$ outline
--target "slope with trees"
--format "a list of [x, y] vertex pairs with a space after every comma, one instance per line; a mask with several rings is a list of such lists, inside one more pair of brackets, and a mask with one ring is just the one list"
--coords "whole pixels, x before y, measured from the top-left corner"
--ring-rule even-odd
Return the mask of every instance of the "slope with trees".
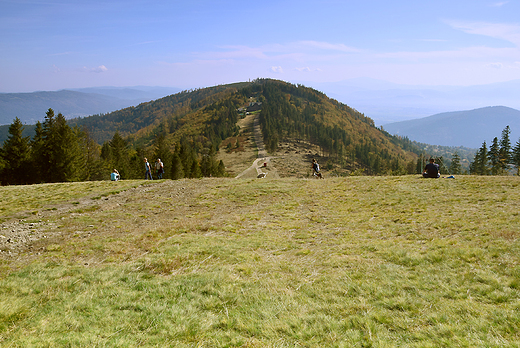
[[[270, 151], [275, 151], [280, 141], [286, 139], [309, 142], [319, 146], [321, 155], [340, 166], [347, 167], [368, 174], [394, 174], [413, 173], [415, 169], [415, 158], [422, 152], [407, 139], [391, 135], [375, 126], [372, 120], [355, 110], [326, 96], [320, 92], [303, 86], [270, 79], [261, 79], [251, 82], [233, 84], [183, 92], [154, 101], [108, 114], [66, 121], [62, 114], [55, 116], [53, 110], [49, 109], [43, 123], [36, 123], [34, 136], [30, 141], [22, 135], [23, 127], [18, 121], [10, 132], [10, 138], [4, 142], [0, 167], [5, 174], [9, 157], [6, 151], [20, 141], [29, 143], [28, 155], [32, 166], [30, 177], [23, 183], [92, 180], [105, 179], [113, 168], [117, 168], [124, 179], [143, 178], [143, 157], [155, 160], [160, 157], [165, 165], [164, 178], [176, 179], [184, 177], [221, 176], [226, 174], [224, 163], [216, 158], [223, 140], [239, 135], [237, 123], [242, 116], [239, 111], [253, 99], [261, 103], [260, 117], [265, 144]], [[2, 183], [21, 183], [3, 176]]]
[[516, 174], [520, 176], [520, 138], [513, 147], [510, 138], [510, 129], [509, 125], [503, 129], [500, 140], [495, 136], [490, 146], [487, 145], [485, 140], [475, 155], [473, 161], [470, 165], [470, 173], [477, 175], [509, 175], [512, 169], [516, 168]]

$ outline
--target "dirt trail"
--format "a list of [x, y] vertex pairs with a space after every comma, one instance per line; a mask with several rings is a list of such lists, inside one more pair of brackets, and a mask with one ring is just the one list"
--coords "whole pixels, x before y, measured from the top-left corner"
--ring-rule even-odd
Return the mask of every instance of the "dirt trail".
[[269, 170], [262, 171], [262, 168], [266, 169], [272, 157], [268, 156], [267, 155], [264, 144], [259, 121], [259, 113], [257, 113], [254, 119], [253, 130], [253, 134], [256, 145], [258, 152], [257, 158], [249, 168], [243, 171], [243, 172], [236, 176], [236, 178], [240, 178], [250, 174], [251, 171], [256, 171], [257, 175], [257, 178], [262, 178], [266, 177], [268, 173], [272, 173], [271, 177], [278, 177], [278, 174], [276, 168], [269, 166]]

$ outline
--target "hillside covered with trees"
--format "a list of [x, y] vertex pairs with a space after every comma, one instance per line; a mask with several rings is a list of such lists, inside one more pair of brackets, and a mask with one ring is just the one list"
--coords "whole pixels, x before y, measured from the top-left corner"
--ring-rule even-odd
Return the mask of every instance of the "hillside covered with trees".
[[494, 137], [490, 146], [488, 147], [485, 140], [475, 154], [474, 159], [470, 166], [470, 170], [471, 174], [480, 175], [501, 175], [508, 174], [512, 168], [510, 167], [512, 166], [516, 167], [516, 174], [520, 176], [520, 138], [513, 147], [510, 138], [510, 127], [506, 126], [502, 132], [500, 140], [496, 137]]
[[36, 124], [34, 137], [23, 136], [23, 124], [17, 118], [9, 128], [9, 136], [1, 148], [0, 165], [2, 184], [22, 184], [65, 181], [105, 180], [113, 168], [117, 168], [123, 179], [144, 177], [143, 158], [161, 158], [167, 168], [164, 177], [173, 179], [226, 175], [224, 163], [216, 158], [223, 140], [240, 133], [236, 122], [245, 115], [244, 108], [254, 101], [261, 106], [260, 119], [264, 140], [268, 151], [275, 152], [280, 141], [290, 139], [309, 142], [319, 146], [321, 154], [340, 166], [348, 166], [369, 175], [414, 173], [416, 168], [416, 159], [420, 151], [409, 139], [393, 136], [374, 126], [373, 121], [359, 112], [313, 89], [276, 80], [260, 79], [254, 81], [187, 91], [104, 115], [98, 115], [66, 121], [61, 114], [55, 115], [52, 109], [48, 109], [44, 122]]

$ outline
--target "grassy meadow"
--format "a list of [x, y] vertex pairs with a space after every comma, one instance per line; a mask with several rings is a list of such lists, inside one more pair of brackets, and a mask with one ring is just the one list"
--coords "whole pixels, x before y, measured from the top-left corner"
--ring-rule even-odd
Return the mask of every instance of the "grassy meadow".
[[[455, 179], [420, 179], [416, 176], [396, 177], [354, 177], [319, 180], [299, 179], [259, 180], [211, 179], [143, 182], [47, 184], [41, 194], [33, 194], [43, 186], [0, 187], [3, 221], [19, 220], [20, 225], [39, 218], [52, 237], [12, 257], [0, 252], [0, 347], [520, 347], [520, 177], [487, 177], [459, 176]], [[54, 208], [70, 202], [68, 211]]]

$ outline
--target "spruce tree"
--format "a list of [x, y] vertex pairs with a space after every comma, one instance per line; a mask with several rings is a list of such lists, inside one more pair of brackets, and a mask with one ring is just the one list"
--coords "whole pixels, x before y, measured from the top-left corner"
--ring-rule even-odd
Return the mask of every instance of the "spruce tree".
[[103, 162], [100, 156], [100, 147], [97, 143], [91, 136], [88, 130], [84, 129], [82, 133], [83, 137], [79, 140], [84, 153], [85, 166], [85, 174], [86, 180], [102, 180], [107, 178], [104, 175], [103, 166]]
[[2, 184], [25, 184], [30, 183], [29, 177], [30, 173], [30, 145], [29, 147], [30, 137], [23, 137], [22, 134], [24, 127], [20, 119], [17, 116], [9, 127], [8, 132], [9, 134], [8, 139], [5, 140], [0, 152], [2, 158], [4, 163], [4, 167], [1, 174], [2, 179]]
[[450, 173], [456, 175], [461, 173], [460, 157], [456, 151], [453, 155], [452, 160], [450, 166]]
[[184, 173], [182, 162], [177, 152], [175, 152], [172, 157], [170, 174], [171, 178], [171, 179], [176, 180], [183, 178], [184, 178], [185, 174]]
[[511, 160], [513, 165], [514, 164], [517, 168], [517, 175], [520, 175], [520, 138], [515, 145], [515, 146], [512, 151]]
[[191, 146], [187, 140], [184, 140], [178, 148], [179, 148], [179, 152], [178, 152], [182, 165], [184, 172], [184, 177], [192, 178], [193, 177], [191, 171], [193, 168], [197, 167], [193, 165], [194, 158], [196, 158], [194, 151]]
[[510, 129], [509, 124], [502, 132], [500, 143], [499, 156], [500, 167], [504, 172], [507, 168], [507, 165], [511, 163], [511, 144], [509, 134], [510, 136]]
[[217, 167], [217, 175], [215, 175], [220, 177], [226, 175], [224, 162], [221, 160], [220, 160]]
[[112, 139], [108, 144], [108, 149], [103, 150], [105, 151], [104, 156], [109, 158], [109, 172], [107, 175], [114, 169], [118, 170], [122, 179], [128, 179], [131, 177], [130, 172], [130, 161], [129, 150], [128, 145], [125, 139], [116, 131]]
[[494, 175], [498, 175], [501, 171], [500, 156], [499, 158], [500, 153], [499, 142], [498, 144], [498, 139], [496, 136], [493, 140], [492, 144], [489, 149], [488, 156], [489, 161], [491, 166], [491, 174]]
[[195, 153], [193, 155], [192, 166], [190, 172], [190, 178], [201, 178], [202, 176], [200, 165]]
[[33, 167], [31, 173], [31, 179], [32, 183], [41, 183], [43, 180], [43, 169], [45, 166], [45, 161], [43, 156], [44, 152], [44, 134], [43, 127], [40, 121], [37, 121], [35, 129], [35, 134], [30, 144], [31, 146], [31, 162]]
[[39, 156], [41, 181], [46, 182], [54, 182], [55, 180], [56, 163], [54, 149], [58, 146], [56, 145], [55, 122], [55, 115], [53, 109], [50, 107], [46, 113], [42, 126], [41, 147]]
[[55, 164], [53, 179], [53, 181], [61, 182], [72, 181], [80, 181], [85, 180], [85, 162], [82, 149], [80, 147], [80, 140], [82, 136], [81, 130], [77, 127], [73, 129], [68, 125], [64, 116], [59, 112], [56, 118], [54, 134], [53, 152]]
[[155, 137], [154, 143], [154, 152], [153, 159], [154, 163], [150, 162], [152, 165], [155, 172], [155, 164], [157, 159], [161, 159], [162, 164], [163, 162], [165, 172], [162, 174], [164, 179], [170, 178], [170, 170], [167, 170], [167, 165], [171, 164], [172, 158], [172, 153], [167, 143], [165, 134], [160, 134]]
[[474, 175], [487, 175], [489, 174], [488, 163], [488, 154], [486, 142], [484, 141], [482, 145], [479, 149], [475, 155], [474, 160], [470, 165], [470, 173]]

